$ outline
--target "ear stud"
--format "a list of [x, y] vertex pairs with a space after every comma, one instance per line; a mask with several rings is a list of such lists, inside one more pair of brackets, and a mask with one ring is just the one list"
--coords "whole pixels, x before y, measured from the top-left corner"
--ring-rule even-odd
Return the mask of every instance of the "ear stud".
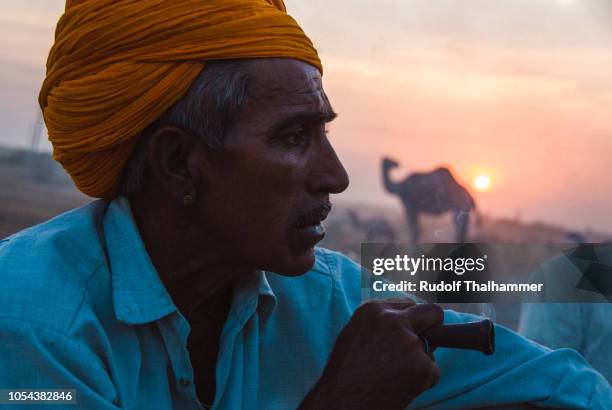
[[185, 205], [189, 205], [193, 204], [194, 200], [194, 197], [190, 194], [185, 194], [183, 197], [183, 202]]

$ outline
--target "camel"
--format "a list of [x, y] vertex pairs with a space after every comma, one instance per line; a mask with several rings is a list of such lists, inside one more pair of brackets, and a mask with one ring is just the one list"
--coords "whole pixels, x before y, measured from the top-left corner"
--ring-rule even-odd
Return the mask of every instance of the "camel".
[[402, 181], [395, 182], [390, 179], [390, 171], [399, 166], [398, 162], [388, 158], [383, 158], [382, 163], [383, 182], [386, 190], [391, 194], [398, 195], [404, 207], [410, 231], [410, 236], [413, 243], [418, 243], [420, 236], [420, 230], [418, 219], [419, 213], [438, 215], [451, 211], [455, 213], [456, 237], [457, 242], [465, 242], [470, 216], [470, 212], [476, 209], [475, 201], [466, 189], [457, 182], [450, 171], [446, 168], [442, 167], [428, 173], [412, 173]]
[[374, 242], [378, 241], [385, 242], [393, 242], [395, 239], [395, 233], [387, 220], [381, 217], [374, 217], [366, 218], [360, 217], [356, 211], [352, 209], [348, 209], [347, 215], [352, 227], [356, 230], [365, 233], [367, 243], [368, 242]]

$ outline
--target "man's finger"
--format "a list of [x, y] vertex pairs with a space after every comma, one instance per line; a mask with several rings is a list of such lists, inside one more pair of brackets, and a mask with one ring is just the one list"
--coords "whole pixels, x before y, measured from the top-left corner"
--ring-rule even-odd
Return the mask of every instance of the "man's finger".
[[409, 322], [414, 332], [418, 334], [442, 322], [444, 318], [444, 313], [441, 307], [435, 304], [418, 304], [402, 311], [402, 316], [405, 316]]
[[423, 378], [422, 379], [422, 384], [421, 388], [425, 390], [429, 389], [438, 383], [440, 379], [440, 370], [436, 362], [430, 359], [427, 355], [425, 354], [414, 357], [414, 364], [415, 368], [421, 369]]
[[390, 298], [388, 299], [372, 300], [364, 303], [360, 306], [363, 307], [366, 305], [375, 305], [383, 309], [402, 310], [413, 306], [417, 304], [414, 300], [407, 298]]
[[403, 309], [411, 307], [416, 305], [415, 301], [409, 298], [406, 297], [402, 298], [399, 297], [395, 298], [391, 298], [383, 300], [381, 302], [395, 309]]
[[440, 370], [438, 366], [435, 362], [432, 362], [431, 367], [430, 380], [430, 384], [429, 388], [433, 387], [434, 386], [439, 382], [440, 378]]

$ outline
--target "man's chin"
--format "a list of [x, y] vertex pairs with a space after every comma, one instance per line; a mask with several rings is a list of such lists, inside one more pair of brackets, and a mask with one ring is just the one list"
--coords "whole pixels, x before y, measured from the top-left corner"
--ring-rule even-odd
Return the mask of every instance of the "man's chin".
[[314, 247], [309, 247], [309, 248], [298, 253], [292, 253], [286, 257], [286, 259], [281, 263], [275, 264], [274, 268], [269, 270], [275, 273], [285, 276], [299, 276], [304, 274], [314, 267], [315, 259], [315, 252]]
[[293, 228], [289, 233], [287, 241], [287, 256], [285, 260], [285, 267], [277, 273], [287, 276], [298, 276], [304, 274], [312, 268], [315, 262], [315, 246], [325, 237], [325, 229], [321, 223], [311, 225], [300, 228]]

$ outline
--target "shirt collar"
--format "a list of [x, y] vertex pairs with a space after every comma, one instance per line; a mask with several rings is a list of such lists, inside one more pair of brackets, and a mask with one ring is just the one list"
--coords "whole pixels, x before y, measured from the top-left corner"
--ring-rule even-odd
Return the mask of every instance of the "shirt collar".
[[274, 275], [274, 273], [269, 273], [261, 272], [261, 276], [258, 281], [257, 289], [258, 293], [258, 309], [263, 315], [268, 316], [271, 312], [276, 307], [277, 301], [276, 296], [273, 291], [267, 279], [266, 275]]
[[[103, 222], [112, 281], [113, 300], [115, 315], [119, 320], [129, 324], [141, 324], [154, 321], [178, 310], [159, 277], [146, 250], [135, 223], [128, 200], [121, 196], [110, 202], [106, 215]], [[255, 275], [245, 278], [234, 289], [231, 309], [243, 324], [255, 310], [267, 316], [276, 306], [276, 297], [266, 277], [266, 272], [258, 271]]]
[[233, 297], [231, 310], [241, 324], [245, 324], [256, 309], [265, 319], [276, 306], [276, 297], [267, 279], [266, 275], [270, 275], [274, 273], [258, 271], [253, 275], [245, 278], [233, 289]]
[[146, 250], [134, 221], [128, 200], [124, 197], [118, 197], [110, 202], [104, 221], [104, 229], [112, 281], [113, 300], [116, 317], [121, 321], [130, 324], [141, 324], [157, 320], [164, 316], [177, 310], [159, 277]]

